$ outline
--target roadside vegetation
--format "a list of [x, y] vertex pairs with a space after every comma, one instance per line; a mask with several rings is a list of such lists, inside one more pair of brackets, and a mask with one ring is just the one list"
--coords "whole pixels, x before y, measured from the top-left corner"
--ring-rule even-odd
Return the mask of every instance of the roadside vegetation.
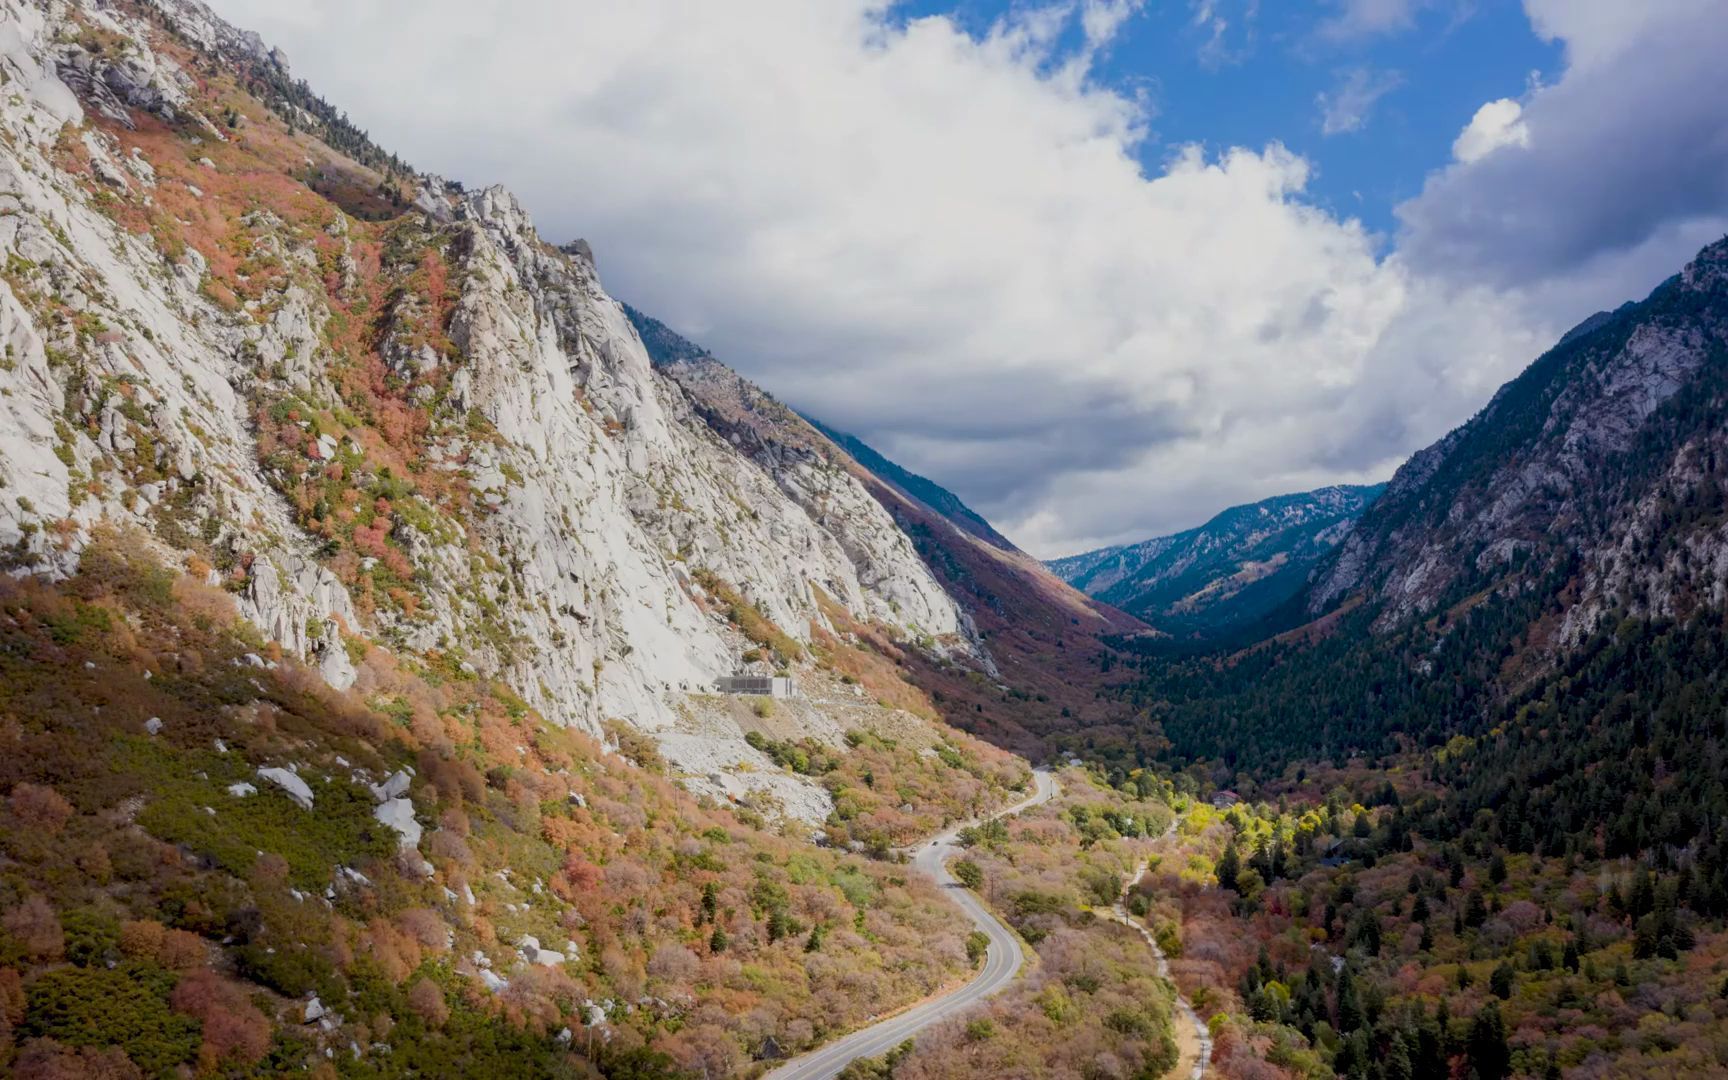
[[[134, 537], [113, 537], [90, 548], [79, 574], [62, 585], [0, 578], [0, 850], [0, 1057], [17, 1076], [264, 1075], [286, 1070], [365, 1077], [428, 1074], [461, 1060], [464, 1075], [730, 1075], [765, 1053], [793, 1053], [965, 976], [970, 926], [934, 889], [893, 864], [787, 837], [727, 807], [699, 801], [575, 731], [547, 724], [507, 689], [447, 664], [360, 647], [360, 683], [340, 694], [236, 620], [228, 594], [150, 562]], [[411, 849], [374, 816], [375, 786], [402, 772], [423, 838]], [[259, 770], [291, 769], [311, 790], [311, 811]]]

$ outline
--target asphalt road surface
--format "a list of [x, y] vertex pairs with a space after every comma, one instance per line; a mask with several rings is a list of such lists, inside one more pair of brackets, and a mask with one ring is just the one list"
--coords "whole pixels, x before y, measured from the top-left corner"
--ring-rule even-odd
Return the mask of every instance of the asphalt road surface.
[[[929, 1026], [953, 1016], [1006, 987], [1018, 973], [1023, 959], [1017, 935], [988, 911], [976, 895], [959, 885], [943, 864], [963, 850], [954, 842], [962, 828], [975, 822], [959, 824], [918, 847], [912, 861], [913, 868], [949, 890], [949, 896], [991, 940], [983, 968], [971, 982], [790, 1061], [769, 1074], [768, 1080], [828, 1080], [857, 1058], [881, 1056]], [[1034, 794], [991, 817], [1007, 816], [1051, 800], [1058, 789], [1052, 774], [1041, 769], [1033, 772]]]

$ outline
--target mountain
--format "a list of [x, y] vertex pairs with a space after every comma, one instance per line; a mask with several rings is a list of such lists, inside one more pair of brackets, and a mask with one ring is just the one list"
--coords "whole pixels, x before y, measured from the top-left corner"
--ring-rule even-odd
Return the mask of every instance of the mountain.
[[[1141, 721], [1132, 727], [1052, 733], [1050, 744], [1110, 760], [1123, 775], [1149, 761], [1212, 784], [1232, 806], [1213, 841], [1178, 842], [1159, 893], [1169, 894], [1198, 859], [1214, 859], [1217, 893], [1187, 903], [1179, 922], [1184, 951], [1220, 960], [1176, 975], [1180, 986], [1240, 986], [1240, 999], [1212, 1021], [1228, 1075], [1269, 1075], [1314, 1053], [1307, 1074], [1656, 1076], [1717, 1070], [1707, 1049], [1725, 1030], [1719, 963], [1728, 952], [1728, 679], [1728, 239], [1710, 245], [1645, 299], [1587, 319], [1497, 393], [1475, 417], [1410, 459], [1299, 591], [1260, 640], [1175, 656], [1139, 642], [1122, 642], [1138, 675], [1121, 700]], [[1637, 1026], [1625, 1002], [1661, 1000], [1693, 1022], [1671, 1027], [1660, 1044], [1593, 1038]], [[1329, 1005], [1348, 999], [1379, 1002], [1379, 1018]]]
[[1301, 494], [1281, 496], [1225, 510], [1198, 528], [1130, 545], [1111, 547], [1049, 561], [1050, 570], [1083, 592], [1136, 615], [1170, 633], [1213, 632], [1249, 623], [1278, 607], [1302, 589], [1314, 564], [1340, 542], [1353, 523], [1384, 489], [1385, 485], [1328, 487]]
[[709, 351], [679, 334], [659, 320], [625, 303], [623, 309], [635, 328], [652, 363], [659, 367], [714, 359]]
[[[1717, 752], [1699, 743], [1697, 704], [1717, 697], [1716, 680], [1697, 667], [1728, 604], [1728, 295], [1728, 240], [1712, 244], [1646, 299], [1587, 321], [1500, 390], [1474, 418], [1411, 458], [1312, 574], [1285, 612], [1306, 623], [1228, 655], [1175, 664], [1146, 659], [1127, 705], [1150, 709], [1159, 726], [1145, 736], [1184, 757], [1221, 758], [1262, 770], [1317, 757], [1382, 761], [1409, 750], [1495, 734], [1478, 752], [1483, 775], [1518, 777], [1507, 787], [1477, 792], [1479, 807], [1510, 798], [1526, 804], [1616, 777], [1617, 820], [1651, 796], [1652, 757], [1627, 773], [1626, 728], [1592, 721], [1648, 698], [1672, 737], [1664, 754], [1692, 758]], [[1589, 829], [1591, 815], [1576, 807], [1566, 812], [1571, 829]], [[1563, 731], [1569, 764], [1551, 760]], [[1652, 738], [1649, 717], [1634, 727]]]
[[1510, 702], [1541, 691], [1578, 658], [1643, 625], [1659, 631], [1719, 616], [1728, 595], [1728, 320], [1728, 240], [1711, 245], [1646, 299], [1587, 321], [1500, 390], [1474, 418], [1409, 459], [1333, 550], [1322, 558], [1286, 612], [1307, 623], [1235, 655], [1204, 689], [1188, 684], [1180, 669], [1152, 666], [1141, 694], [1166, 700], [1178, 715], [1162, 725], [1177, 746], [1202, 757], [1226, 751], [1269, 762], [1302, 753], [1386, 755], [1408, 739], [1430, 744], [1475, 731]]
[[1017, 548], [982, 516], [970, 508], [957, 496], [933, 481], [902, 467], [881, 454], [857, 437], [812, 420], [812, 424], [845, 450], [863, 467], [880, 481], [894, 488], [906, 497], [917, 501], [939, 514], [953, 525], [1004, 551], [1017, 552]]
[[1315, 616], [1355, 598], [1371, 607], [1382, 631], [1551, 578], [1552, 609], [1532, 629], [1531, 645], [1547, 652], [1575, 645], [1611, 615], [1680, 619], [1721, 604], [1728, 545], [1722, 519], [1728, 436], [1721, 422], [1728, 327], [1728, 241], [1711, 245], [1646, 300], [1588, 320], [1501, 390], [1477, 416], [1410, 460], [1317, 574], [1304, 602]]
[[[966, 609], [943, 587], [863, 469], [801, 419], [725, 370], [659, 369], [583, 243], [549, 244], [511, 193], [418, 174], [291, 75], [284, 57], [192, 0], [9, 2], [0, 7], [0, 697], [0, 853], [0, 1072], [23, 1077], [332, 1073], [375, 1075], [732, 1075], [925, 997], [967, 973], [966, 920], [932, 884], [883, 862], [893, 850], [1017, 798], [1031, 778], [1026, 761], [955, 730], [914, 676], [927, 668], [1009, 694]], [[793, 677], [795, 694], [760, 698], [715, 692], [736, 672]]]
[[[166, 3], [23, 17], [6, 55], [19, 87], [0, 114], [18, 138], [4, 156], [6, 280], [0, 315], [9, 357], [0, 374], [0, 537], [11, 569], [64, 576], [100, 528], [135, 525], [153, 536], [171, 564], [196, 567], [236, 597], [249, 621], [344, 689], [358, 678], [349, 654], [368, 641], [415, 654], [446, 653], [483, 676], [507, 679], [542, 714], [597, 735], [619, 719], [654, 735], [696, 786], [725, 797], [772, 796], [798, 816], [821, 822], [832, 799], [810, 779], [756, 769], [741, 721], [692, 696], [742, 668], [807, 667], [809, 645], [842, 618], [983, 666], [966, 619], [862, 481], [832, 468], [807, 492], [738, 450], [702, 417], [686, 389], [656, 369], [622, 306], [607, 295], [585, 245], [551, 246], [505, 189], [472, 190], [411, 172], [289, 75], [280, 57], [192, 3]], [[813, 714], [808, 725], [838, 742], [844, 728]]]
[[[875, 498], [962, 613], [960, 635], [970, 650], [922, 649], [897, 654], [907, 676], [930, 694], [947, 720], [1003, 744], [1036, 753], [1040, 743], [1035, 733], [1061, 727], [1078, 717], [1093, 723], [1115, 723], [1123, 717], [1096, 689], [1110, 679], [1105, 637], [1138, 634], [1147, 629], [1135, 618], [1081, 594], [1022, 552], [949, 491], [885, 458], [860, 440], [802, 416], [715, 359], [711, 353], [640, 311], [627, 310], [664, 376], [680, 386], [716, 434], [775, 478], [786, 494], [819, 520], [842, 511], [856, 484]], [[863, 581], [874, 582], [867, 556], [854, 554]]]
[[[817, 430], [861, 467], [882, 482], [893, 487], [908, 498], [915, 499], [941, 514], [955, 525], [1006, 551], [1018, 550], [982, 516], [967, 506], [960, 498], [933, 481], [907, 470], [888, 459], [857, 437], [833, 428], [812, 417], [799, 414], [807, 424]], [[625, 304], [625, 308], [655, 365], [675, 370], [681, 365], [692, 370], [720, 364], [706, 348], [687, 339], [653, 317]]]

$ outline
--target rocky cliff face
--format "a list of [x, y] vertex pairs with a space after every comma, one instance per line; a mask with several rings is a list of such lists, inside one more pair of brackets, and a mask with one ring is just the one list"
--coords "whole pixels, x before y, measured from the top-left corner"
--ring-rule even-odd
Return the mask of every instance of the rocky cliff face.
[[772, 478], [784, 494], [838, 540], [867, 590], [867, 602], [878, 606], [870, 614], [879, 621], [917, 632], [938, 649], [957, 648], [983, 660], [968, 621], [921, 563], [910, 541], [861, 483], [855, 462], [796, 412], [656, 320], [625, 307], [661, 374], [684, 391], [698, 416], [721, 440]]
[[1212, 631], [1248, 622], [1268, 612], [1300, 591], [1312, 566], [1344, 538], [1353, 523], [1383, 490], [1384, 485], [1334, 486], [1228, 509], [1196, 529], [1135, 544], [1106, 548], [1048, 562], [1052, 572], [1086, 593], [1142, 617], [1161, 629], [1176, 631]]
[[[470, 191], [405, 172], [288, 77], [281, 58], [195, 3], [42, 5], [0, 0], [0, 193], [0, 341], [0, 543], [14, 572], [67, 573], [95, 530], [121, 527], [232, 591], [262, 632], [317, 663], [334, 686], [356, 680], [348, 644], [364, 636], [464, 672], [499, 674], [548, 716], [598, 732], [609, 719], [668, 734], [686, 720], [689, 696], [738, 668], [766, 624], [795, 644], [826, 623], [819, 600], [902, 638], [967, 653], [960, 615], [882, 508], [832, 463], [733, 437], [710, 422], [685, 384], [657, 373], [623, 309], [604, 292], [591, 259], [546, 244], [508, 191]], [[688, 770], [704, 778], [741, 731], [682, 740]], [[726, 775], [703, 784], [798, 786], [790, 777]]]
[[1728, 576], [1728, 532], [1723, 511], [1728, 464], [1728, 431], [1721, 422], [1728, 393], [1728, 242], [1718, 242], [1643, 302], [1590, 318], [1506, 387], [1474, 419], [1412, 458], [1318, 574], [1305, 600], [1316, 615], [1352, 595], [1378, 606], [1377, 628], [1388, 629], [1420, 614], [1504, 590], [1555, 589], [1550, 615], [1536, 628], [1538, 644], [1564, 645], [1589, 632], [1603, 615], [1618, 611], [1637, 616], [1684, 617], [1704, 605], [1721, 605]]
[[952, 526], [1005, 552], [1018, 554], [1019, 550], [1011, 541], [995, 529], [985, 517], [964, 503], [957, 495], [924, 476], [914, 473], [889, 459], [857, 437], [815, 421], [810, 422], [878, 482], [892, 489], [906, 499], [918, 502], [939, 514]]
[[[718, 362], [707, 350], [642, 312], [628, 311], [658, 368], [685, 389], [710, 427], [778, 480], [784, 491], [823, 521], [840, 509], [846, 544], [864, 579], [897, 601], [901, 613], [923, 611], [922, 582], [897, 580], [903, 542], [959, 607], [959, 635], [952, 645], [903, 656], [903, 668], [956, 725], [1038, 753], [1041, 735], [1085, 723], [1120, 722], [1120, 708], [1098, 688], [1112, 680], [1115, 636], [1146, 632], [1140, 620], [1080, 593], [1016, 547], [950, 491], [886, 458], [861, 440], [796, 413]], [[874, 503], [895, 527], [862, 527], [873, 519], [858, 500]]]

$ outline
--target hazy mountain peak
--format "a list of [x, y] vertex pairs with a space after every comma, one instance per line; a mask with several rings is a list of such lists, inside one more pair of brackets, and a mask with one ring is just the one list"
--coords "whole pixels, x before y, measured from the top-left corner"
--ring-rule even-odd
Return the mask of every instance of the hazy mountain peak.
[[1228, 508], [1194, 529], [1133, 544], [1115, 546], [1049, 561], [1048, 565], [1060, 577], [1089, 594], [1146, 619], [1156, 627], [1178, 633], [1216, 631], [1247, 623], [1272, 611], [1300, 591], [1312, 566], [1342, 539], [1352, 523], [1386, 487], [1337, 485]]

